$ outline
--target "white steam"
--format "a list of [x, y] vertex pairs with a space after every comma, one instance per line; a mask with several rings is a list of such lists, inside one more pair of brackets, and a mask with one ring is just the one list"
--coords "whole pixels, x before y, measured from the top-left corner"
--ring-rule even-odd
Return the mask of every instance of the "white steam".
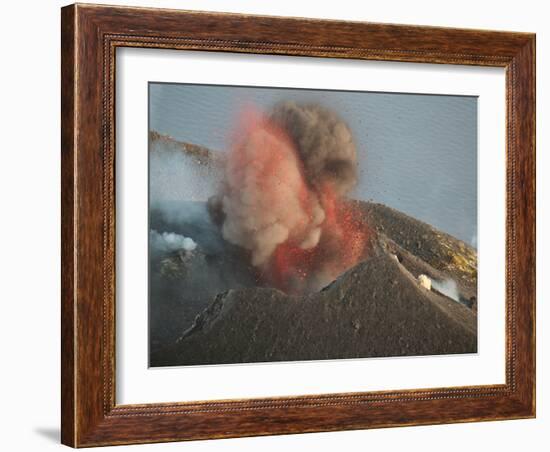
[[419, 284], [427, 290], [431, 290], [432, 284], [432, 280], [427, 276], [423, 274], [421, 274], [420, 276], [419, 274], [418, 280]]
[[153, 229], [150, 232], [150, 247], [157, 252], [170, 252], [178, 250], [192, 251], [196, 249], [197, 245], [190, 237], [186, 237], [172, 232], [166, 232], [160, 233]]
[[437, 280], [433, 279], [432, 282], [432, 287], [439, 292], [444, 295], [458, 302], [460, 301], [459, 293], [456, 282], [451, 279], [441, 280]]
[[196, 201], [204, 201], [217, 192], [217, 185], [221, 177], [221, 171], [219, 166], [216, 162], [205, 157], [201, 159], [185, 149], [182, 144], [167, 138], [163, 140], [152, 140], [149, 155], [149, 178], [151, 182], [149, 189], [150, 206], [154, 207], [163, 202], [183, 200]]

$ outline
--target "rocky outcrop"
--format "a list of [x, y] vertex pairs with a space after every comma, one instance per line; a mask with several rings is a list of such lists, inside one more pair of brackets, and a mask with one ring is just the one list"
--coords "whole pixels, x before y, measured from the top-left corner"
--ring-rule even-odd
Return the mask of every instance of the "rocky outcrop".
[[407, 252], [409, 256], [414, 256], [416, 260], [424, 262], [443, 275], [455, 279], [467, 288], [476, 290], [477, 282], [477, 251], [464, 242], [435, 228], [428, 224], [382, 204], [358, 201], [354, 201], [355, 205], [363, 211], [371, 228], [381, 235], [389, 238], [399, 248]]

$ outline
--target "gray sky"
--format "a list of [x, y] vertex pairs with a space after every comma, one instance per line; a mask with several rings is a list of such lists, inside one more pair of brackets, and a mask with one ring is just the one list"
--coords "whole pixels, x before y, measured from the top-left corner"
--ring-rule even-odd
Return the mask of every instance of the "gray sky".
[[358, 185], [351, 196], [358, 199], [378, 201], [407, 213], [475, 246], [477, 241], [477, 97], [312, 90], [150, 83], [150, 128], [179, 140], [202, 145], [220, 151], [226, 151], [229, 136], [241, 111], [248, 103], [266, 111], [278, 101], [315, 102], [333, 110], [350, 125], [358, 149], [360, 173]]

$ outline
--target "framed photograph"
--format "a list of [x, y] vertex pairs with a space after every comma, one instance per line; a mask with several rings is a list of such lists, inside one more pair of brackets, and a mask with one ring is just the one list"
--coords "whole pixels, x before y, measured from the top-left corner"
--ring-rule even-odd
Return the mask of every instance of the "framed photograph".
[[77, 4], [62, 10], [62, 443], [77, 447], [524, 418], [535, 417], [535, 38], [534, 34]]

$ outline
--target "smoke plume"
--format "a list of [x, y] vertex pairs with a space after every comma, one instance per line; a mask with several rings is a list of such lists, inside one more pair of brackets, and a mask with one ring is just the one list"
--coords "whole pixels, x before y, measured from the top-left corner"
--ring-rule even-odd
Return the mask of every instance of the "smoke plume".
[[263, 282], [290, 293], [299, 293], [320, 289], [364, 257], [368, 236], [368, 226], [345, 196], [357, 183], [357, 166], [356, 149], [350, 129], [336, 114], [318, 105], [301, 105], [291, 102], [285, 102], [275, 106], [268, 114], [249, 109], [242, 115], [226, 162], [224, 179], [220, 192], [209, 200], [209, 207], [213, 218], [221, 225], [224, 239], [249, 251], [251, 261]]
[[455, 281], [451, 279], [447, 279], [443, 280], [433, 280], [432, 283], [433, 288], [442, 294], [454, 300], [455, 301], [460, 302], [460, 296], [457, 285]]
[[160, 233], [153, 229], [150, 229], [150, 242], [151, 252], [154, 254], [171, 252], [178, 250], [193, 251], [198, 245], [189, 237], [185, 237], [179, 234], [171, 232], [164, 232]]

